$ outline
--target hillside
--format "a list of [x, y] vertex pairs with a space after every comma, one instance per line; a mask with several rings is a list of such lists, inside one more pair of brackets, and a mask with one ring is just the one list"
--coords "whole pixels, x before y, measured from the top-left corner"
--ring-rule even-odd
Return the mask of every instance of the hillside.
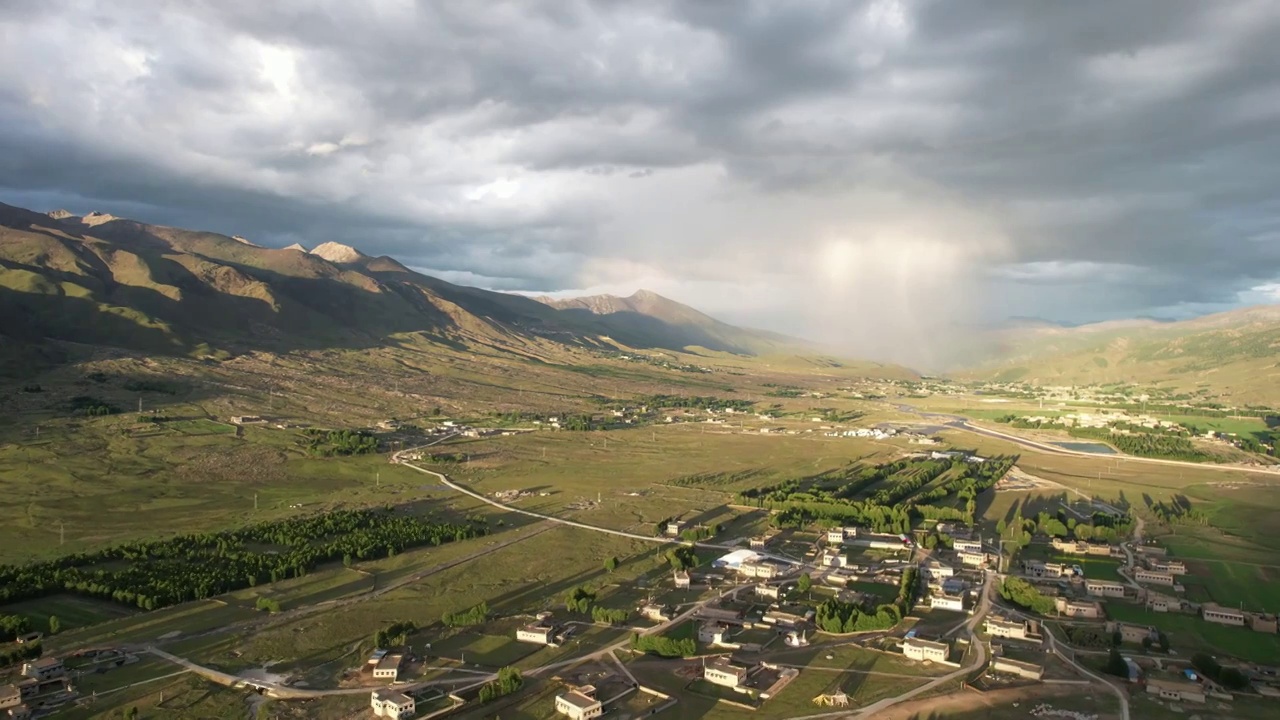
[[1147, 319], [1115, 321], [1072, 327], [1025, 325], [996, 332], [997, 348], [993, 358], [959, 375], [968, 378], [1053, 385], [1115, 383], [1160, 384], [1186, 392], [1197, 392], [1245, 403], [1280, 404], [1280, 306], [1257, 306], [1176, 322], [1165, 322]]
[[640, 290], [630, 296], [599, 295], [565, 299], [535, 298], [543, 303], [583, 322], [602, 321], [621, 337], [644, 341], [662, 347], [664, 342], [682, 347], [697, 347], [746, 355], [760, 355], [788, 352], [813, 352], [815, 348], [805, 341], [765, 331], [740, 328], [717, 320], [695, 309], [646, 290]]
[[354, 248], [329, 241], [314, 248], [271, 249], [225, 235], [149, 225], [100, 213], [77, 217], [63, 211], [41, 213], [0, 204], [0, 311], [6, 319], [1, 333], [11, 341], [37, 342], [48, 339], [174, 355], [224, 357], [257, 350], [273, 351], [377, 347], [390, 342], [429, 342], [456, 350], [483, 347], [550, 362], [564, 346], [610, 351], [634, 349], [707, 350], [747, 356], [799, 347], [799, 342], [771, 334], [737, 328], [649, 292], [622, 299], [608, 312], [598, 312], [583, 300], [548, 304], [521, 296], [456, 285], [412, 271], [390, 257], [371, 257]]

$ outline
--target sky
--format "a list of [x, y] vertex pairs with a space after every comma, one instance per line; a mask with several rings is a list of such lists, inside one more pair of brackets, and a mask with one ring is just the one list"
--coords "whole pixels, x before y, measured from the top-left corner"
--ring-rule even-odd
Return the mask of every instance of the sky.
[[1049, 3], [876, 0], [869, 2], [464, 2], [5, 0], [0, 15], [0, 201], [41, 210], [103, 211], [144, 221], [242, 235], [262, 245], [345, 243], [455, 282], [501, 290], [566, 295], [651, 289], [728, 321], [801, 335], [865, 355], [930, 364], [971, 329], [1023, 316], [1073, 323], [1133, 316], [1183, 317], [1280, 298], [1280, 2], [1160, 0]]

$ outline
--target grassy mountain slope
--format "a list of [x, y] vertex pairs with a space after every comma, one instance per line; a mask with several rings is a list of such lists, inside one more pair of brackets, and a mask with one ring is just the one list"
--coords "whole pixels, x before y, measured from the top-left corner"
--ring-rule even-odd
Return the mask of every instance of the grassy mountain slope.
[[616, 312], [599, 313], [580, 303], [548, 304], [525, 297], [456, 285], [418, 273], [387, 257], [371, 257], [344, 245], [329, 242], [308, 251], [298, 247], [271, 249], [220, 234], [149, 225], [96, 213], [78, 218], [62, 211], [45, 214], [0, 204], [0, 314], [7, 319], [0, 331], [10, 341], [60, 340], [146, 352], [199, 357], [227, 357], [247, 352], [370, 348], [392, 343], [430, 343], [456, 350], [486, 348], [547, 362], [558, 362], [565, 349], [686, 351], [751, 355], [788, 352], [802, 347], [798, 341], [768, 333], [737, 328], [649, 292], [621, 300]]
[[696, 347], [747, 355], [761, 355], [791, 351], [814, 351], [813, 346], [801, 340], [770, 332], [736, 327], [715, 319], [695, 309], [646, 290], [640, 290], [628, 297], [601, 295], [564, 299], [536, 298], [541, 302], [583, 322], [602, 321], [621, 338], [643, 339], [652, 345], [661, 346], [663, 341], [681, 347]]
[[998, 333], [999, 349], [996, 358], [961, 376], [1002, 381], [1024, 381], [1039, 384], [1086, 384], [1120, 382], [1163, 385], [1191, 392], [1202, 390], [1240, 402], [1280, 405], [1280, 306], [1257, 306], [1176, 322], [1145, 320], [1118, 321], [1067, 328], [1041, 325], [1011, 329]]

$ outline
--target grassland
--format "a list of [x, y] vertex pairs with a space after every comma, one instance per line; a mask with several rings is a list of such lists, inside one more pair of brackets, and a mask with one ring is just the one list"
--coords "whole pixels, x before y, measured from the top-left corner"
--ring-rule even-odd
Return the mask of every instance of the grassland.
[[1232, 627], [1206, 622], [1194, 615], [1166, 613], [1153, 613], [1140, 606], [1119, 602], [1108, 602], [1106, 608], [1108, 616], [1116, 620], [1155, 627], [1169, 636], [1172, 649], [1185, 658], [1198, 650], [1233, 657], [1249, 662], [1275, 663], [1280, 656], [1280, 636], [1259, 633], [1246, 628]]

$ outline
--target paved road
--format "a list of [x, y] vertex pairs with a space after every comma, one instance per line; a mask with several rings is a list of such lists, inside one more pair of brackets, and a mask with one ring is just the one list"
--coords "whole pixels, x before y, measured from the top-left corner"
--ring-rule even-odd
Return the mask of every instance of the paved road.
[[895, 404], [895, 408], [901, 411], [917, 415], [924, 419], [939, 422], [948, 427], [1011, 442], [1030, 449], [1053, 454], [1066, 455], [1096, 459], [1120, 459], [1127, 462], [1168, 465], [1181, 467], [1231, 472], [1280, 474], [1280, 466], [1266, 467], [1239, 466], [1202, 463], [1135, 456], [1126, 454], [1104, 455], [1072, 450], [1058, 446], [1033, 440], [996, 429], [973, 424], [970, 419], [962, 416], [925, 411], [906, 404]]

